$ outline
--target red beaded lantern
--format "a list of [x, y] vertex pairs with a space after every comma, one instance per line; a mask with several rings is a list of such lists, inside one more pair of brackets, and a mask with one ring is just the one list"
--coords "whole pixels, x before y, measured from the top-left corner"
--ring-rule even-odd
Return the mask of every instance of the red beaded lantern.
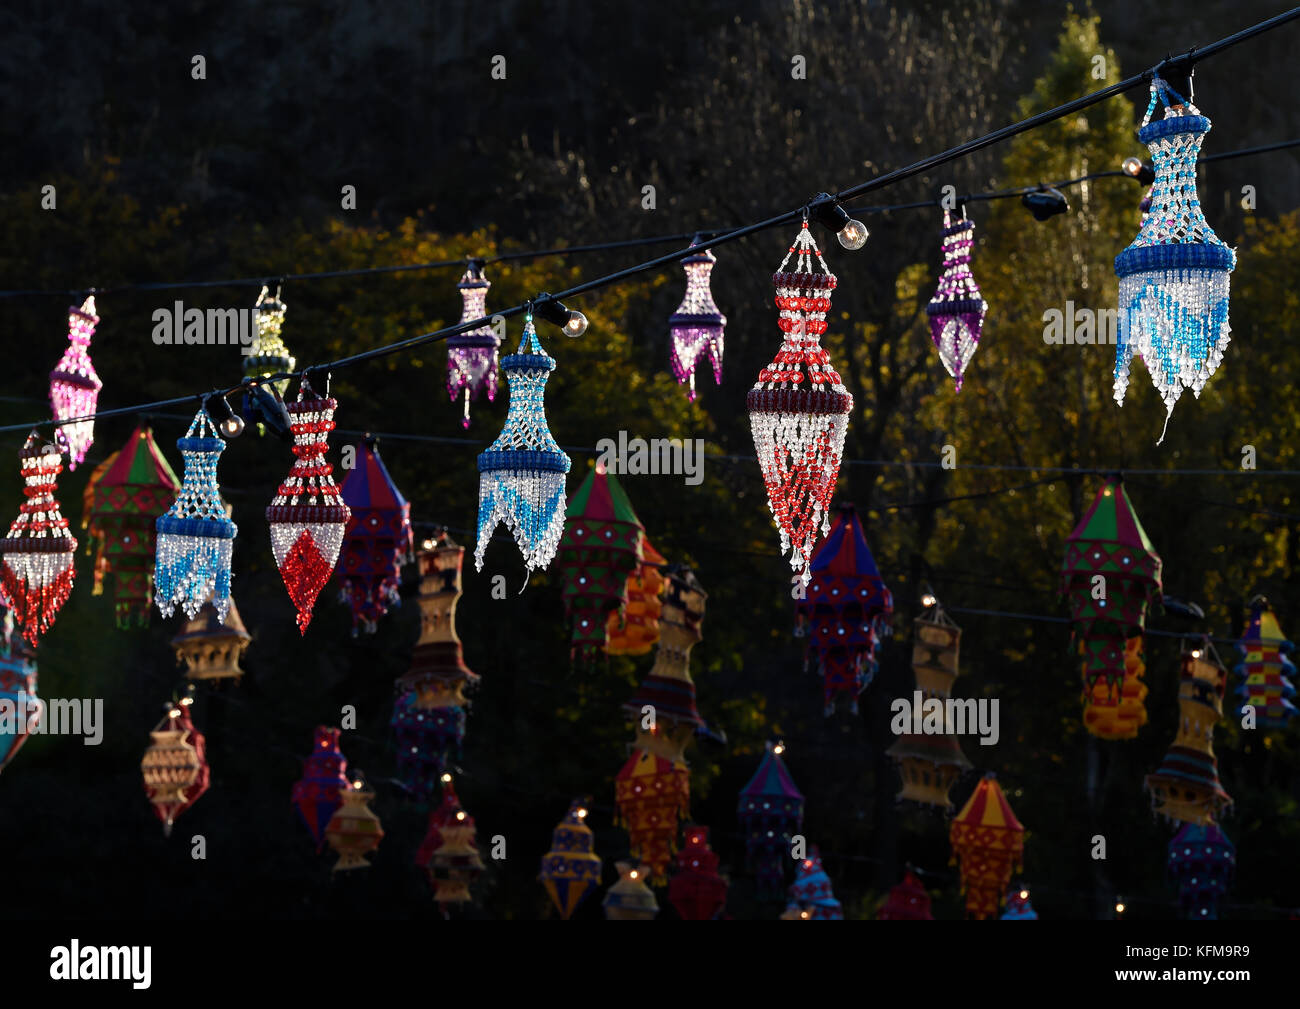
[[[784, 342], [774, 361], [762, 371], [747, 398], [755, 447], [767, 489], [770, 507], [780, 534], [782, 553], [790, 552], [790, 563], [806, 585], [811, 577], [808, 567], [819, 525], [823, 534], [830, 531], [829, 509], [839, 471], [848, 418], [854, 402], [819, 342], [827, 328], [826, 317], [837, 278], [827, 270], [806, 221], [773, 280]], [[785, 266], [797, 253], [796, 268], [788, 273]], [[813, 272], [814, 256], [822, 272]]]
[[296, 402], [287, 405], [294, 442], [295, 463], [266, 512], [276, 562], [295, 608], [300, 632], [304, 634], [311, 620], [314, 603], [330, 577], [338, 559], [350, 513], [332, 477], [332, 465], [325, 460], [328, 433], [335, 428], [333, 417], [338, 401], [315, 394], [304, 377]]
[[4, 562], [0, 567], [0, 591], [26, 639], [35, 647], [41, 634], [48, 630], [70, 593], [75, 577], [73, 556], [77, 542], [70, 532], [55, 495], [57, 476], [62, 469], [61, 455], [54, 445], [37, 446], [33, 430], [19, 455], [26, 499], [0, 547]]

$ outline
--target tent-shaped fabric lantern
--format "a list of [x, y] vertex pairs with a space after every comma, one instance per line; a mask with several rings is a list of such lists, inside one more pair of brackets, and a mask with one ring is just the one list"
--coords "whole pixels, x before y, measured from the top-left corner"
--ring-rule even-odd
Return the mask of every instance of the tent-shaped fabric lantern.
[[979, 919], [990, 918], [996, 915], [1013, 873], [1019, 869], [1023, 852], [1025, 830], [1016, 818], [994, 775], [990, 771], [979, 783], [960, 812], [953, 819], [950, 829], [950, 843], [959, 865], [968, 916]]
[[931, 911], [931, 898], [914, 872], [909, 868], [905, 873], [903, 880], [891, 889], [886, 900], [877, 914], [877, 920], [934, 920]]
[[350, 514], [344, 533], [339, 568], [344, 600], [351, 608], [354, 635], [360, 630], [374, 634], [378, 621], [390, 606], [400, 606], [399, 591], [402, 565], [413, 559], [414, 541], [410, 518], [410, 505], [395, 485], [376, 448], [376, 439], [367, 437], [356, 448], [355, 466], [347, 474], [340, 487], [340, 495]]
[[1257, 726], [1267, 728], [1284, 728], [1297, 711], [1292, 701], [1296, 694], [1291, 679], [1297, 671], [1291, 657], [1294, 646], [1281, 631], [1277, 618], [1266, 599], [1258, 597], [1252, 601], [1250, 621], [1236, 648], [1242, 659], [1232, 670], [1242, 681], [1234, 693], [1243, 700], [1237, 711], [1242, 715], [1253, 708]]
[[713, 920], [724, 911], [728, 884], [717, 872], [719, 859], [709, 846], [708, 839], [709, 827], [693, 826], [686, 829], [686, 840], [677, 858], [677, 871], [669, 882], [668, 893], [669, 902], [683, 920]]
[[779, 899], [784, 885], [786, 863], [790, 861], [791, 839], [802, 827], [804, 798], [792, 780], [780, 756], [785, 747], [769, 744], [755, 774], [740, 792], [738, 816], [744, 833], [748, 866], [756, 873], [758, 893], [766, 899]]
[[346, 774], [347, 761], [339, 749], [340, 729], [321, 726], [316, 728], [312, 754], [306, 759], [303, 777], [293, 786], [291, 799], [320, 850], [324, 840], [324, 832], [334, 814], [342, 805], [344, 793], [350, 784]]
[[1006, 896], [1006, 908], [999, 920], [1038, 920], [1038, 915], [1031, 903], [1028, 890], [1017, 887], [1013, 887]]
[[583, 900], [599, 885], [601, 873], [601, 860], [593, 851], [594, 835], [585, 822], [588, 811], [586, 800], [574, 800], [565, 817], [553, 832], [551, 849], [542, 860], [540, 878], [546, 891], [562, 919], [568, 920]]
[[102, 594], [104, 574], [114, 574], [114, 605], [117, 627], [146, 626], [151, 611], [157, 519], [167, 512], [181, 484], [159, 449], [148, 426], [140, 425], [133, 432], [123, 447], [111, 456], [104, 467], [96, 467], [86, 489], [89, 505], [82, 522], [97, 545], [93, 594]]
[[1168, 873], [1177, 886], [1184, 917], [1189, 920], [1217, 920], [1218, 902], [1226, 894], [1235, 871], [1236, 862], [1235, 847], [1218, 826], [1212, 823], [1185, 823], [1170, 842], [1168, 848]]
[[852, 504], [843, 503], [827, 538], [813, 555], [810, 565], [811, 580], [797, 605], [797, 632], [807, 634], [805, 667], [815, 656], [822, 679], [826, 715], [833, 713], [838, 697], [847, 698], [852, 713], [857, 714], [857, 696], [869, 685], [878, 667], [876, 654], [880, 638], [889, 633], [889, 619], [893, 611], [893, 596], [884, 584], [866, 540], [858, 514]]
[[844, 920], [840, 902], [833, 895], [831, 882], [823, 867], [817, 847], [813, 846], [806, 857], [798, 862], [797, 878], [790, 888], [790, 898], [787, 910], [795, 908], [808, 913], [804, 916], [809, 920]]
[[562, 595], [567, 613], [572, 622], [572, 658], [590, 662], [605, 650], [608, 618], [615, 614], [621, 617], [627, 600], [628, 579], [641, 566], [644, 529], [619, 481], [599, 461], [569, 499], [557, 560], [563, 577]]

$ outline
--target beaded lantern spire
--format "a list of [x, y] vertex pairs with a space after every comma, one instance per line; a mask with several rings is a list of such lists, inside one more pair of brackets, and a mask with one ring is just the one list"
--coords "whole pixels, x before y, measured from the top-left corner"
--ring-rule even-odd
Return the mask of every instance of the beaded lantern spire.
[[410, 506], [393, 481], [378, 452], [375, 439], [368, 437], [357, 447], [356, 466], [348, 471], [340, 489], [342, 499], [351, 512], [345, 531], [339, 570], [344, 587], [343, 598], [351, 607], [354, 636], [360, 629], [372, 634], [377, 630], [378, 621], [390, 607], [400, 605], [399, 589], [402, 565], [413, 559], [414, 541], [410, 520]]
[[209, 787], [210, 771], [206, 758], [204, 736], [192, 725], [189, 710], [193, 698], [186, 697], [167, 706], [166, 714], [151, 733], [151, 743], [143, 756], [141, 766], [146, 794], [159, 820], [164, 824], [164, 835], [169, 837], [176, 817], [189, 808]]
[[932, 339], [945, 368], [954, 379], [956, 391], [960, 392], [965, 370], [977, 348], [988, 306], [982, 297], [969, 266], [974, 242], [974, 223], [967, 219], [963, 205], [961, 220], [953, 224], [949, 210], [945, 209], [942, 236], [944, 267], [936, 292], [926, 307]]
[[484, 554], [493, 531], [503, 521], [511, 531], [529, 570], [548, 567], [556, 552], [565, 521], [565, 478], [572, 460], [557, 446], [549, 430], [544, 412], [544, 385], [557, 364], [540, 346], [530, 312], [526, 319], [519, 349], [500, 363], [511, 391], [508, 414], [501, 434], [478, 458], [480, 477], [478, 537], [475, 553], [476, 570], [482, 571]]
[[37, 446], [33, 430], [19, 455], [26, 499], [0, 547], [4, 562], [0, 567], [0, 591], [26, 639], [34, 646], [41, 634], [48, 630], [70, 593], [75, 577], [73, 556], [77, 543], [55, 497], [57, 476], [62, 468], [61, 455], [54, 445]]
[[[296, 361], [282, 340], [281, 333], [287, 306], [281, 301], [279, 288], [273, 297], [269, 296], [269, 287], [263, 286], [254, 307], [259, 310], [256, 320], [256, 332], [244, 358], [243, 371], [245, 378], [263, 378], [275, 374], [294, 371]], [[270, 383], [282, 398], [287, 388], [289, 379], [285, 378]]]
[[[854, 403], [819, 342], [827, 328], [826, 317], [837, 278], [827, 269], [805, 221], [773, 280], [784, 342], [774, 361], [762, 370], [747, 400], [756, 451], [767, 489], [769, 504], [780, 534], [782, 553], [790, 552], [790, 563], [806, 585], [811, 579], [808, 563], [820, 523], [823, 534], [830, 531], [829, 509], [840, 466], [848, 416]], [[796, 269], [785, 272], [790, 256], [796, 256]], [[822, 272], [813, 271], [814, 257]]]
[[350, 513], [332, 477], [332, 466], [325, 458], [328, 434], [335, 426], [333, 417], [338, 401], [317, 395], [304, 377], [296, 402], [287, 405], [294, 442], [295, 463], [266, 512], [275, 559], [289, 594], [298, 612], [297, 623], [303, 635], [311, 620], [314, 603], [330, 577], [338, 559]]
[[157, 541], [155, 575], [155, 599], [163, 616], [170, 617], [178, 604], [188, 618], [195, 618], [203, 604], [210, 600], [220, 621], [224, 623], [230, 600], [232, 546], [238, 527], [228, 516], [217, 481], [217, 463], [226, 443], [216, 434], [205, 409], [199, 409], [185, 436], [176, 443], [183, 456], [184, 474], [181, 487], [169, 511], [156, 521]]
[[[1229, 338], [1229, 275], [1236, 265], [1236, 254], [1216, 236], [1204, 217], [1197, 194], [1196, 165], [1202, 142], [1212, 122], [1157, 77], [1151, 84], [1151, 97], [1138, 138], [1150, 148], [1155, 176], [1151, 194], [1152, 205], [1135, 240], [1114, 259], [1119, 282], [1119, 322], [1113, 398], [1122, 406], [1129, 381], [1131, 360], [1135, 353], [1142, 359], [1167, 409], [1166, 424], [1181, 393], [1189, 387], [1197, 398], [1220, 363]], [[1150, 122], [1158, 98], [1165, 108], [1163, 119]]]
[[[82, 306], [69, 308], [69, 345], [55, 369], [51, 373], [49, 394], [54, 421], [89, 416], [95, 412], [99, 392], [102, 386], [89, 355], [89, 346], [99, 319], [93, 295], [86, 298]], [[56, 426], [55, 440], [60, 449], [68, 453], [70, 471], [84, 460], [87, 451], [93, 442], [93, 419]]]
[[[463, 392], [464, 412], [461, 426], [470, 427], [470, 401], [486, 393], [488, 401], [494, 401], [498, 386], [498, 350], [500, 342], [490, 324], [486, 323], [476, 328], [448, 337], [448, 374], [447, 387], [449, 396], [453, 401]], [[485, 295], [492, 284], [484, 277], [482, 261], [471, 261], [457, 286], [463, 298], [462, 323], [486, 317]]]
[[695, 372], [700, 359], [707, 357], [712, 367], [716, 385], [720, 384], [726, 319], [715, 304], [710, 287], [710, 276], [717, 258], [712, 251], [705, 249], [681, 260], [686, 277], [686, 289], [683, 301], [669, 320], [671, 339], [671, 365], [678, 384], [689, 383], [688, 397], [692, 402], [696, 399]]

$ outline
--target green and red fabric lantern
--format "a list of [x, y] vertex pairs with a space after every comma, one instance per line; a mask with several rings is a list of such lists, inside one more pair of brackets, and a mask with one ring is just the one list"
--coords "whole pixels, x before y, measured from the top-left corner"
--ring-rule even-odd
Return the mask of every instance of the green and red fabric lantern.
[[124, 446], [93, 472], [86, 491], [88, 506], [83, 522], [96, 546], [93, 595], [103, 594], [103, 576], [110, 572], [114, 578], [114, 607], [117, 627], [147, 626], [152, 603], [157, 519], [167, 512], [181, 484], [158, 447], [148, 425], [137, 426]]
[[576, 660], [591, 661], [606, 649], [607, 623], [611, 614], [622, 615], [627, 599], [628, 578], [641, 566], [644, 530], [622, 487], [601, 462], [595, 465], [569, 501], [559, 547], [559, 563], [563, 576], [563, 596], [567, 613], [573, 622], [572, 655]]
[[7, 766], [38, 725], [42, 712], [42, 705], [37, 695], [37, 669], [35, 651], [26, 645], [20, 636], [14, 634], [14, 623], [12, 613], [6, 610], [3, 620], [3, 633], [0, 639], [0, 704], [13, 718], [0, 718], [0, 773]]
[[581, 902], [599, 885], [601, 873], [601, 860], [593, 851], [594, 835], [585, 822], [588, 812], [587, 801], [574, 799], [565, 817], [554, 830], [551, 849], [542, 860], [540, 878], [550, 898], [562, 919], [569, 920]]
[[1281, 630], [1276, 616], [1264, 597], [1256, 597], [1251, 604], [1251, 617], [1246, 631], [1235, 646], [1242, 659], [1234, 668], [1234, 672], [1242, 681], [1235, 694], [1243, 700], [1237, 711], [1242, 715], [1253, 708], [1257, 727], [1282, 729], [1297, 712], [1292, 702], [1295, 692], [1291, 679], [1297, 671], [1291, 657], [1294, 647]]
[[905, 873], [903, 880], [891, 889], [887, 898], [877, 914], [877, 920], [934, 920], [931, 911], [931, 898], [914, 872], [909, 868]]
[[825, 712], [829, 717], [839, 697], [848, 699], [851, 713], [858, 713], [857, 697], [870, 683], [877, 669], [877, 649], [881, 637], [889, 633], [889, 619], [893, 611], [892, 595], [883, 582], [864, 535], [862, 525], [853, 504], [840, 504], [838, 515], [825, 541], [813, 554], [810, 566], [811, 579], [797, 607], [796, 635], [807, 635], [805, 667], [814, 657], [823, 679]]
[[979, 920], [996, 916], [1013, 874], [1021, 868], [1025, 830], [1016, 817], [991, 771], [979, 783], [960, 812], [954, 818], [949, 829], [954, 861], [958, 861], [968, 916]]
[[[1099, 696], [1116, 707], [1121, 702], [1126, 674], [1127, 642], [1144, 631], [1146, 616], [1160, 605], [1162, 563], [1143, 528], [1119, 478], [1110, 476], [1099, 490], [1090, 508], [1068, 539], [1060, 580], [1060, 592], [1068, 598], [1075, 638], [1083, 643], [1083, 696], [1088, 705], [1097, 704]], [[1094, 688], [1104, 680], [1105, 694], [1098, 695]]]
[[786, 912], [796, 909], [802, 912], [800, 916], [808, 920], [844, 920], [841, 904], [834, 896], [830, 879], [823, 867], [817, 847], [813, 846], [806, 857], [798, 862], [796, 881], [790, 886], [790, 897]]
[[1189, 920], [1217, 920], [1218, 903], [1226, 894], [1236, 868], [1235, 847], [1218, 826], [1212, 823], [1185, 823], [1168, 845], [1168, 873], [1177, 886], [1184, 917]]
[[804, 798], [795, 785], [781, 758], [784, 746], [768, 742], [764, 755], [754, 775], [740, 792], [738, 816], [744, 834], [748, 867], [756, 874], [759, 895], [768, 899], [779, 899], [784, 886], [786, 864], [791, 861], [791, 839], [802, 827]]
[[725, 908], [728, 884], [717, 872], [719, 860], [708, 844], [709, 827], [693, 826], [686, 829], [686, 840], [677, 857], [677, 871], [668, 884], [668, 900], [683, 920], [710, 920], [718, 918]]
[[392, 606], [400, 605], [399, 591], [402, 565], [413, 560], [414, 541], [410, 518], [410, 505], [395, 485], [378, 452], [375, 438], [367, 438], [356, 447], [355, 467], [348, 472], [340, 487], [340, 494], [350, 513], [344, 536], [338, 570], [343, 583], [343, 598], [351, 608], [354, 635], [360, 631], [375, 633], [379, 619]]
[[315, 730], [313, 751], [306, 760], [303, 777], [293, 787], [291, 799], [320, 851], [325, 839], [325, 830], [343, 801], [343, 793], [351, 786], [346, 774], [347, 762], [339, 747], [341, 729], [321, 726]]

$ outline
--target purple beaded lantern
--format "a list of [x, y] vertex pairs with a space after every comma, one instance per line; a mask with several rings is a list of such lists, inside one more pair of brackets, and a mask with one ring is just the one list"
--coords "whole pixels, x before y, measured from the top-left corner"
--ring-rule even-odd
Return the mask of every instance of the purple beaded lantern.
[[[485, 392], [489, 401], [494, 401], [498, 386], [498, 350], [500, 342], [489, 323], [477, 328], [448, 337], [448, 394], [453, 401], [463, 392], [464, 411], [462, 426], [467, 429], [470, 424], [470, 401]], [[486, 317], [485, 298], [491, 283], [483, 275], [482, 261], [472, 260], [458, 285], [463, 299], [462, 323]]]
[[669, 320], [671, 336], [671, 363], [677, 382], [689, 384], [688, 398], [693, 402], [696, 398], [695, 370], [700, 359], [706, 356], [712, 366], [716, 384], [720, 384], [726, 319], [714, 302], [710, 287], [710, 276], [717, 257], [709, 250], [705, 249], [682, 260], [686, 278], [686, 292], [682, 303]]
[[[89, 357], [89, 346], [99, 319], [93, 296], [88, 296], [80, 308], [69, 307], [69, 345], [55, 369], [50, 374], [49, 395], [54, 421], [59, 422], [70, 418], [87, 417], [94, 414], [102, 384]], [[93, 441], [93, 419], [55, 427], [55, 442], [69, 457], [68, 467], [71, 472], [83, 460]]]
[[936, 292], [926, 307], [932, 338], [944, 367], [954, 379], [956, 391], [960, 392], [965, 370], [977, 348], [988, 306], [982, 297], [969, 266], [974, 240], [974, 224], [966, 218], [964, 208], [962, 219], [954, 224], [949, 211], [945, 209], [942, 235], [944, 267]]

